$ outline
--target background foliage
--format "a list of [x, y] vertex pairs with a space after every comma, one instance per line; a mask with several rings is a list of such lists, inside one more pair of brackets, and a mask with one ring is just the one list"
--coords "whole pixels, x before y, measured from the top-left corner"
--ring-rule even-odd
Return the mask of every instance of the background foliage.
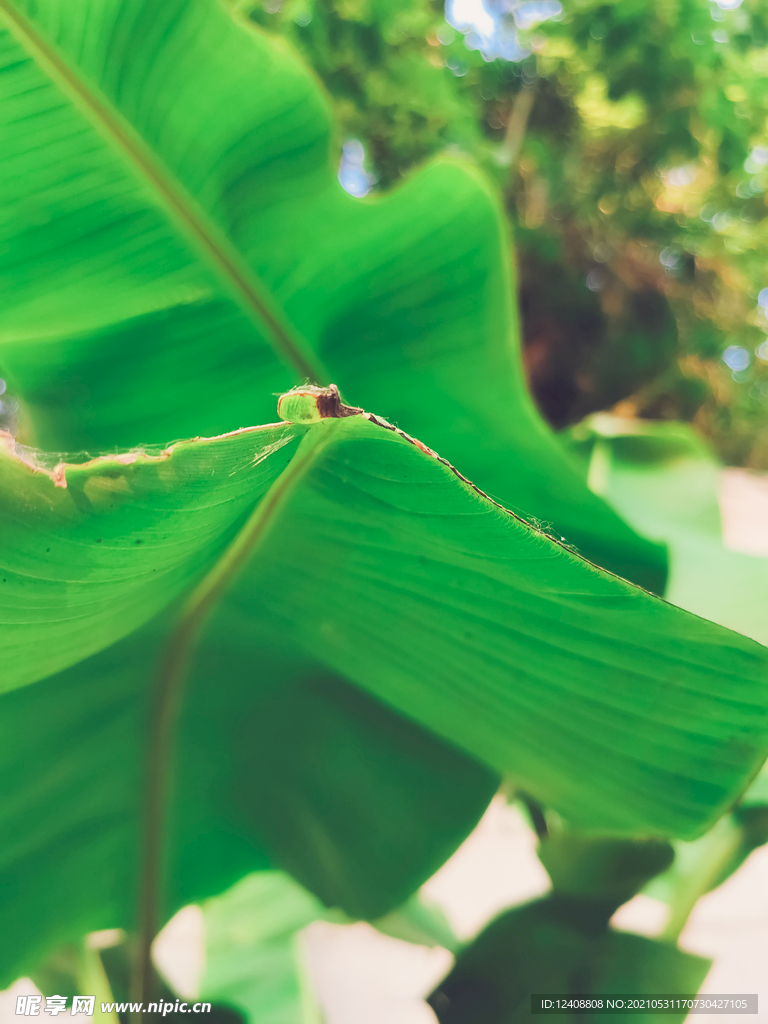
[[533, 394], [545, 416], [558, 428], [619, 402], [622, 414], [693, 421], [727, 463], [768, 468], [768, 368], [765, 267], [768, 254], [764, 197], [768, 186], [768, 113], [764, 82], [768, 66], [768, 15], [759, 0], [731, 3], [566, 0], [556, 18], [540, 21], [559, 4], [485, 2], [496, 32], [484, 38], [466, 20], [467, 5], [448, 2], [448, 17], [463, 33], [446, 23], [441, 3], [419, 0], [381, 5], [371, 0], [276, 0], [242, 4], [262, 26], [287, 35], [308, 59], [331, 93], [342, 136], [363, 141], [375, 188], [387, 187], [427, 156], [446, 149], [470, 152], [500, 184], [516, 237], [526, 365]]

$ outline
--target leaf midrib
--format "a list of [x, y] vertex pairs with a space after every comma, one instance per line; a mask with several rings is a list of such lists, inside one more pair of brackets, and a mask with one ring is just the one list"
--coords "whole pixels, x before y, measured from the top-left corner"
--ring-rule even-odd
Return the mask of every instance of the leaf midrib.
[[263, 285], [224, 234], [210, 219], [176, 178], [166, 169], [133, 128], [104, 98], [96, 94], [54, 48], [36, 30], [27, 18], [14, 8], [11, 0], [0, 0], [0, 12], [17, 41], [102, 134], [108, 138], [158, 197], [161, 204], [171, 215], [252, 321], [260, 328], [266, 328], [267, 339], [278, 356], [294, 368], [300, 376], [315, 383], [324, 383], [328, 375], [317, 358], [310, 358], [266, 297]]
[[133, 986], [137, 1001], [148, 1002], [151, 991], [151, 945], [158, 928], [167, 791], [171, 769], [176, 724], [182, 700], [186, 670], [193, 649], [208, 617], [249, 559], [253, 557], [286, 502], [338, 431], [344, 419], [327, 419], [312, 426], [303, 437], [293, 458], [257, 504], [244, 525], [216, 563], [192, 592], [182, 606], [177, 624], [168, 641], [157, 679], [147, 766], [147, 788], [145, 796], [137, 968]]

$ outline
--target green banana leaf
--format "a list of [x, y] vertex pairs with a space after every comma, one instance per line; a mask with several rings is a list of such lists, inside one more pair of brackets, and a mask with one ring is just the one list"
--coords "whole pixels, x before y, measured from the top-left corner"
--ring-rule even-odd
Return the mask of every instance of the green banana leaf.
[[232, 1007], [254, 1024], [321, 1024], [322, 1018], [315, 999], [299, 939], [300, 929], [323, 915], [323, 907], [289, 877], [279, 872], [261, 872], [247, 877], [227, 892], [203, 903], [205, 955], [205, 971], [200, 984], [199, 998]]
[[[301, 937], [301, 930], [315, 920], [330, 920], [342, 924], [351, 922], [336, 912], [330, 912], [284, 872], [266, 871], [249, 875], [226, 892], [201, 903], [205, 969], [199, 985], [199, 998], [239, 1010], [251, 1024], [323, 1024]], [[377, 929], [405, 941], [429, 946], [442, 945], [452, 949], [457, 941], [441, 912], [416, 896], [386, 917], [373, 922]]]
[[688, 424], [629, 421], [598, 415], [575, 429], [577, 447], [591, 487], [603, 497], [642, 535], [667, 544], [670, 560], [670, 575], [665, 597], [671, 602], [764, 643], [768, 643], [768, 619], [764, 611], [768, 598], [768, 559], [728, 550], [723, 543], [718, 497], [720, 466], [695, 431]]
[[593, 561], [656, 592], [663, 592], [666, 564], [663, 548], [640, 538], [586, 488], [533, 408], [522, 379], [512, 294], [510, 247], [497, 197], [470, 164], [441, 158], [387, 197], [358, 201], [342, 191], [333, 168], [329, 108], [309, 74], [283, 44], [238, 21], [216, 0], [32, 0], [0, 0], [0, 115], [4, 165], [0, 202], [12, 214], [0, 228], [0, 270], [5, 286], [0, 321], [0, 370], [24, 404], [25, 439], [48, 451], [104, 451], [198, 435], [215, 435], [270, 418], [270, 395], [301, 381], [337, 382], [348, 397], [404, 425], [505, 504], [550, 526]]
[[[399, 904], [450, 856], [479, 819], [497, 787], [496, 774], [409, 722], [321, 667], [295, 667], [255, 646], [241, 652], [241, 667], [235, 679], [213, 673], [188, 695], [179, 738], [167, 842], [167, 875], [163, 919], [185, 905], [224, 891], [249, 872], [283, 866], [324, 897], [329, 905], [341, 904], [351, 916], [377, 917]], [[135, 926], [148, 717], [164, 622], [159, 622], [58, 676], [5, 695], [0, 718], [3, 748], [0, 764], [3, 840], [0, 850], [0, 916], [14, 944], [0, 944], [0, 985], [32, 971], [48, 950], [96, 929]]]
[[43, 678], [79, 661], [142, 625], [184, 592], [215, 562], [257, 503], [289, 463], [304, 428], [281, 424], [243, 432], [230, 438], [185, 442], [154, 453], [136, 452], [69, 465], [60, 462], [48, 467], [31, 453], [9, 442], [0, 452], [0, 522], [6, 550], [0, 581], [0, 620], [2, 624], [2, 690]]
[[[531, 1020], [531, 995], [587, 996], [665, 993], [696, 994], [712, 962], [683, 952], [673, 945], [588, 924], [589, 916], [579, 900], [553, 895], [506, 912], [491, 923], [457, 959], [456, 965], [428, 1000], [441, 1024], [511, 1024]], [[644, 1021], [682, 1023], [689, 1013], [684, 1008], [677, 1013], [643, 1014]], [[581, 1011], [564, 1017], [597, 1024], [607, 1015]], [[609, 1020], [620, 1015], [607, 1014]]]
[[606, 924], [617, 908], [628, 901], [652, 878], [669, 867], [674, 858], [674, 849], [668, 841], [656, 839], [626, 840], [585, 836], [564, 829], [550, 833], [541, 839], [537, 853], [552, 882], [553, 891], [557, 894], [577, 897], [586, 901], [594, 901], [595, 911], [602, 910]]
[[[724, 547], [718, 497], [721, 467], [697, 433], [688, 424], [629, 421], [598, 414], [572, 431], [572, 442], [591, 486], [642, 534], [667, 544], [671, 559], [667, 600], [764, 643], [768, 642], [768, 627], [764, 610], [768, 601], [768, 558], [734, 552]], [[736, 808], [717, 823], [714, 829], [692, 842], [675, 841], [675, 860], [670, 868], [647, 885], [646, 893], [667, 901], [685, 900], [689, 887], [699, 885], [698, 895], [723, 883], [768, 836], [766, 771], [765, 766]]]
[[649, 881], [645, 890], [647, 894], [673, 904], [686, 901], [689, 893], [698, 896], [719, 886], [739, 868], [753, 851], [768, 842], [768, 764], [766, 764], [736, 805], [705, 834], [692, 842], [674, 840], [675, 858], [668, 870]]
[[[377, 918], [399, 904], [448, 857], [476, 822], [502, 775], [579, 826], [605, 833], [695, 835], [716, 818], [746, 786], [768, 750], [767, 649], [685, 612], [593, 566], [490, 500], [422, 445], [364, 414], [306, 424], [281, 424], [178, 445], [167, 454], [106, 458], [44, 472], [28, 453], [0, 452], [3, 474], [18, 484], [1, 505], [8, 522], [57, 546], [64, 591], [28, 588], [50, 565], [22, 542], [4, 552], [6, 609], [39, 593], [69, 624], [60, 673], [2, 697], [0, 901], [13, 946], [0, 951], [0, 974], [9, 981], [50, 949], [90, 930], [133, 926], [149, 700], [178, 614], [189, 617], [189, 604], [169, 606], [175, 592], [160, 570], [177, 558], [192, 593], [213, 585], [216, 601], [192, 654], [180, 723], [167, 842], [164, 919], [184, 904], [219, 893], [248, 872], [276, 865], [289, 871], [328, 906], [340, 906], [352, 917]], [[16, 622], [16, 664], [34, 663], [49, 626]], [[148, 614], [166, 601], [166, 611], [116, 643], [107, 606], [134, 629], [140, 600]], [[200, 507], [217, 508], [219, 539], [200, 527]], [[111, 587], [109, 565], [132, 585]]]

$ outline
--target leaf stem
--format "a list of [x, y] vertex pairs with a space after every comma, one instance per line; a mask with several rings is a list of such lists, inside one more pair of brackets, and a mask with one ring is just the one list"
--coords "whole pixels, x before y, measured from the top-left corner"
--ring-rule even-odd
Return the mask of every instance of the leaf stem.
[[[133, 1001], [146, 1005], [152, 1000], [155, 984], [151, 955], [151, 947], [159, 926], [161, 905], [165, 823], [177, 723], [182, 702], [186, 670], [199, 633], [210, 612], [263, 540], [276, 515], [291, 492], [332, 437], [336, 420], [323, 420], [308, 430], [291, 462], [272, 485], [220, 559], [185, 601], [161, 660], [154, 697], [147, 761], [147, 778], [145, 795], [139, 905], [139, 933], [131, 988]], [[134, 1015], [134, 1021], [139, 1024], [146, 1018], [146, 1010]]]
[[737, 853], [743, 841], [742, 829], [735, 824], [730, 815], [719, 821], [709, 834], [707, 845], [697, 863], [681, 880], [670, 900], [670, 911], [667, 923], [659, 937], [661, 941], [676, 943], [698, 899], [712, 889], [733, 858]]
[[502, 166], [511, 167], [515, 164], [524, 139], [528, 122], [536, 97], [536, 87], [532, 85], [524, 85], [516, 95], [512, 107], [507, 123], [504, 140], [497, 156], [498, 163]]

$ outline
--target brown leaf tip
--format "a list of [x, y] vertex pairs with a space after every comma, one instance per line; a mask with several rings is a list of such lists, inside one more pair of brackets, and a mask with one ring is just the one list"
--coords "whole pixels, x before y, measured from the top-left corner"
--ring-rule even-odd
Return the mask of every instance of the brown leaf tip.
[[338, 388], [334, 383], [327, 387], [321, 387], [314, 385], [301, 385], [279, 396], [277, 406], [278, 417], [289, 422], [307, 424], [330, 418], [340, 418], [364, 414], [361, 408], [348, 406], [342, 403]]

